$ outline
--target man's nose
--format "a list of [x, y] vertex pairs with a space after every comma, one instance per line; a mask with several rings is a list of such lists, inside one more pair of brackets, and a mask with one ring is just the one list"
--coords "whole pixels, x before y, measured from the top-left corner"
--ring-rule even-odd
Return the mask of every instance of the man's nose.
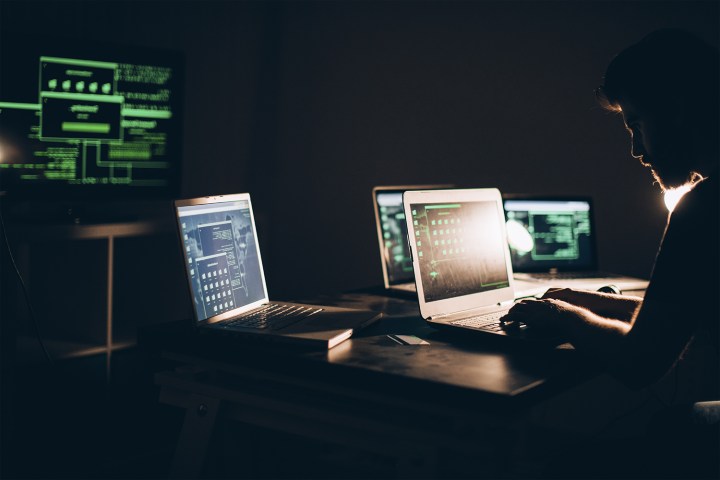
[[641, 159], [646, 154], [643, 143], [640, 136], [633, 136], [631, 144], [631, 154], [634, 158]]

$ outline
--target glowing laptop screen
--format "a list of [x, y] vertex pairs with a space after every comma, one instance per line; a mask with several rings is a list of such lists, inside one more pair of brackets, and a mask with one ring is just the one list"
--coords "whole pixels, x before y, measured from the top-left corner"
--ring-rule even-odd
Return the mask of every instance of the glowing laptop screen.
[[381, 232], [383, 237], [382, 256], [387, 270], [388, 282], [391, 285], [410, 282], [414, 281], [413, 267], [407, 243], [407, 228], [403, 208], [402, 191], [379, 191], [376, 195], [377, 206], [379, 211]]
[[594, 268], [595, 259], [591, 227], [591, 213], [590, 202], [585, 200], [505, 199], [504, 205], [507, 222], [506, 226], [513, 268], [517, 272], [547, 271], [551, 269], [570, 269], [577, 270]]
[[255, 238], [252, 214], [249, 201], [234, 201], [211, 204], [178, 207], [178, 213], [183, 245], [183, 250], [189, 275], [194, 306], [198, 321], [253, 303], [266, 297], [262, 270], [257, 243]]
[[418, 261], [424, 292], [425, 301], [430, 302], [510, 287], [510, 281], [505, 254], [506, 248], [502, 228], [502, 223], [496, 202], [488, 201], [458, 203], [411, 204], [414, 237], [410, 241], [416, 242]]

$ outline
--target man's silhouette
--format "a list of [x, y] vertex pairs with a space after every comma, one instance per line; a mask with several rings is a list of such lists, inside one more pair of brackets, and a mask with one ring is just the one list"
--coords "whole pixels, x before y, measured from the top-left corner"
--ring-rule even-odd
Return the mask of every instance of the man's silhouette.
[[[720, 242], [718, 231], [720, 197], [718, 193], [719, 175], [718, 122], [720, 81], [718, 77], [718, 50], [692, 35], [678, 30], [663, 30], [651, 34], [615, 57], [607, 68], [603, 85], [595, 92], [602, 106], [621, 114], [632, 139], [631, 155], [649, 168], [660, 189], [687, 191], [669, 216], [644, 299], [566, 289], [551, 289], [541, 299], [522, 301], [514, 307], [506, 318], [507, 322], [523, 322], [536, 329], [551, 328], [561, 331], [577, 350], [628, 384], [639, 387], [650, 386], [669, 372], [677, 377], [675, 400], [677, 412], [703, 401], [720, 400], [719, 312], [720, 284], [718, 280]], [[664, 470], [665, 474], [692, 474], [696, 462], [713, 464], [711, 472], [717, 476], [718, 462], [717, 449], [707, 458], [696, 458], [709, 453], [703, 449], [717, 440], [717, 428], [692, 427], [689, 413], [681, 420], [666, 424], [665, 437], [684, 435], [673, 443], [684, 447], [686, 455], [677, 463], [683, 471]], [[679, 455], [655, 450], [656, 465], [664, 462], [663, 455]], [[696, 473], [705, 475], [709, 471], [702, 467]]]

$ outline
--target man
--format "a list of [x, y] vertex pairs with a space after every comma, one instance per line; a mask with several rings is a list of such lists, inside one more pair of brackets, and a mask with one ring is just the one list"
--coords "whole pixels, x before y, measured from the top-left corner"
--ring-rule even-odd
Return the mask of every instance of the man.
[[551, 289], [539, 300], [526, 300], [517, 304], [505, 319], [509, 322], [523, 322], [536, 329], [551, 328], [564, 333], [577, 350], [603, 365], [627, 383], [638, 386], [648, 385], [659, 379], [679, 361], [677, 369], [688, 368], [684, 395], [691, 401], [720, 399], [718, 364], [719, 285], [718, 194], [718, 131], [719, 90], [717, 50], [690, 34], [675, 30], [662, 30], [649, 35], [617, 56], [607, 68], [604, 85], [597, 90], [598, 99], [606, 108], [621, 113], [632, 140], [632, 155], [648, 168], [662, 190], [690, 189], [670, 214], [645, 299], [566, 289]]
[[[687, 467], [700, 461], [698, 452], [713, 452], [717, 447], [717, 428], [695, 428], [691, 419], [691, 406], [704, 405], [696, 402], [720, 400], [719, 312], [720, 284], [718, 280], [720, 241], [718, 234], [719, 206], [719, 182], [718, 115], [719, 107], [718, 50], [688, 33], [676, 30], [662, 30], [649, 35], [614, 58], [607, 69], [603, 85], [595, 91], [599, 101], [607, 109], [621, 113], [632, 140], [631, 154], [647, 167], [662, 191], [687, 191], [670, 214], [644, 299], [596, 292], [550, 289], [540, 300], [524, 300], [517, 304], [504, 319], [509, 325], [523, 322], [535, 329], [557, 329], [581, 353], [630, 386], [639, 387], [651, 386], [666, 374], [675, 375], [676, 391], [672, 400], [676, 405], [687, 405], [672, 411], [684, 413], [656, 426], [673, 445], [684, 446], [686, 455], [673, 463], [656, 464], [656, 473], [669, 474], [692, 473]], [[661, 449], [658, 435], [646, 444], [644, 454], [632, 447], [626, 452], [640, 462], [645, 458], [662, 458], [663, 450], [673, 451], [666, 442]], [[717, 454], [709, 453], [709, 466], [717, 473]], [[679, 471], [660, 470], [668, 465]], [[703, 465], [698, 474], [708, 473]]]

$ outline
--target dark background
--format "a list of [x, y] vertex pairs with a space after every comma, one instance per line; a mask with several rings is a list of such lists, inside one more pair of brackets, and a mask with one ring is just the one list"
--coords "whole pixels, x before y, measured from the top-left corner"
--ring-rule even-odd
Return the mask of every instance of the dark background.
[[[592, 95], [613, 55], [657, 28], [672, 27], [687, 29], [718, 45], [719, 2], [588, 1], [420, 2], [59, 1], [1, 0], [0, 25], [4, 35], [34, 34], [179, 50], [186, 55], [182, 197], [251, 192], [271, 298], [296, 299], [382, 283], [370, 190], [377, 184], [450, 183], [465, 187], [497, 187], [504, 193], [573, 194], [590, 195], [595, 199], [601, 268], [648, 278], [667, 214], [661, 197], [648, 172], [629, 156], [630, 141], [619, 116], [601, 110]], [[159, 407], [147, 359], [131, 347], [114, 353], [109, 383], [102, 354], [55, 362], [53, 368], [13, 354], [12, 336], [2, 332], [2, 459], [9, 476], [52, 478], [165, 476], [183, 412]], [[104, 345], [106, 244], [103, 240], [67, 241], [14, 243], [43, 337]], [[138, 327], [152, 323], [181, 320], [191, 315], [176, 236], [170, 230], [160, 236], [119, 239], [115, 242], [114, 338], [133, 341]], [[10, 270], [6, 247], [1, 244], [3, 328], [29, 331], [29, 344], [39, 353], [19, 284]], [[166, 204], [149, 206], [147, 211], [172, 213]]]
[[183, 50], [187, 59], [182, 197], [250, 191], [255, 201], [270, 293], [276, 297], [304, 296], [377, 284], [382, 282], [369, 192], [373, 185], [446, 182], [468, 187], [497, 187], [508, 193], [587, 194], [596, 200], [600, 258], [602, 268], [648, 278], [666, 214], [661, 195], [644, 169], [629, 154], [629, 139], [619, 118], [598, 108], [592, 94], [612, 56], [657, 27], [682, 27], [718, 44], [718, 2], [516, 2], [344, 2], [134, 1], [2, 1], [2, 29], [157, 47]]

